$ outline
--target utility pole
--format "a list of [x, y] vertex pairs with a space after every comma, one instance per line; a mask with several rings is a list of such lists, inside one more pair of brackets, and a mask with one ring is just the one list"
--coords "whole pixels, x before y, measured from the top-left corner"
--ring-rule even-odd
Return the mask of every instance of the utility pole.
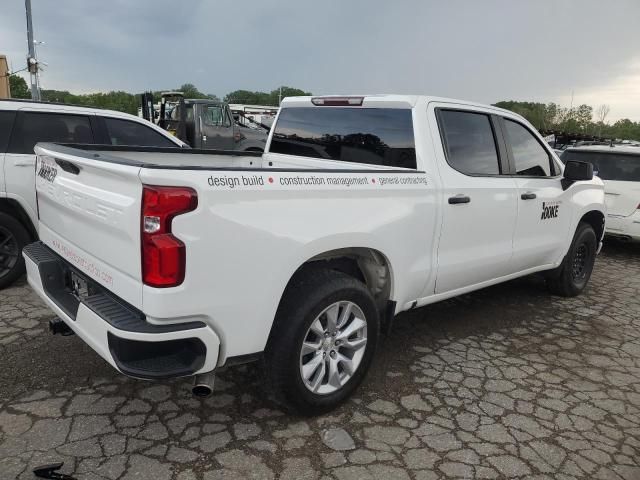
[[38, 71], [39, 67], [35, 50], [35, 44], [33, 36], [33, 29], [31, 7], [31, 0], [25, 0], [25, 4], [27, 25], [28, 47], [27, 67], [30, 73], [31, 95], [33, 100], [37, 101], [41, 101]]
[[278, 106], [282, 105], [281, 104], [282, 98], [282, 86], [280, 86], [279, 91], [279, 102]]
[[574, 95], [574, 91], [572, 88], [571, 93], [571, 100], [569, 112], [570, 118], [573, 118], [573, 109]]

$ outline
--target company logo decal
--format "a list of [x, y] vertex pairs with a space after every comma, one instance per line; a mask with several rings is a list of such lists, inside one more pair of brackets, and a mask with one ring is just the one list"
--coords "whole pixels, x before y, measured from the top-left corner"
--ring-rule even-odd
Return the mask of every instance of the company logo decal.
[[52, 183], [55, 179], [57, 175], [57, 169], [55, 164], [43, 161], [40, 166], [38, 172], [38, 176], [46, 180], [47, 181]]
[[553, 202], [542, 202], [542, 211], [541, 220], [549, 219], [558, 217], [559, 207], [561, 202], [557, 201]]

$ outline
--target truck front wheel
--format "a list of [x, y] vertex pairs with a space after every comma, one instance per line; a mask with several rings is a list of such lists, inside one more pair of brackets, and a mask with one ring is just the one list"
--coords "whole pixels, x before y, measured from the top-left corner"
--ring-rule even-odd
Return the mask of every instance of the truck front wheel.
[[21, 252], [23, 247], [29, 243], [29, 234], [22, 224], [17, 220], [6, 213], [0, 212], [0, 289], [10, 286], [16, 280], [24, 273], [25, 267]]
[[584, 222], [579, 224], [568, 252], [560, 266], [556, 269], [549, 272], [546, 277], [548, 289], [554, 294], [567, 297], [571, 297], [579, 295], [585, 288], [590, 278], [594, 266], [597, 247], [597, 241], [595, 232], [592, 226]]
[[361, 382], [369, 368], [377, 345], [379, 330], [379, 316], [374, 300], [364, 284], [358, 280], [341, 272], [324, 269], [311, 269], [297, 274], [292, 280], [279, 307], [265, 353], [265, 366], [268, 381], [277, 398], [287, 407], [305, 415], [317, 415], [333, 409], [349, 397]]

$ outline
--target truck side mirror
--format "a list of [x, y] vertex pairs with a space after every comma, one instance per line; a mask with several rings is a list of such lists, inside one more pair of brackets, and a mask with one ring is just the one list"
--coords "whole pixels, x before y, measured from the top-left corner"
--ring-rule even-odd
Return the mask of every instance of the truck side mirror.
[[565, 179], [573, 182], [578, 181], [588, 181], [593, 179], [593, 166], [591, 163], [587, 162], [572, 160], [568, 160], [565, 165], [564, 174]]
[[563, 174], [562, 185], [563, 189], [565, 190], [572, 184], [577, 181], [588, 181], [593, 179], [593, 167], [592, 163], [573, 160], [569, 160], [565, 163], [564, 176]]

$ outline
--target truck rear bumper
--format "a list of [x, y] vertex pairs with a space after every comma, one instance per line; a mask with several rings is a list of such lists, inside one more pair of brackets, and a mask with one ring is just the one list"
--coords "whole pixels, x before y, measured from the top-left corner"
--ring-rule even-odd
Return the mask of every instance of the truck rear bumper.
[[[217, 363], [221, 343], [215, 332], [203, 322], [195, 321], [184, 323], [151, 324], [146, 321], [144, 314], [82, 274], [41, 242], [36, 242], [24, 248], [23, 254], [26, 265], [29, 284], [54, 312], [81, 338], [117, 370], [132, 377], [147, 379], [159, 379], [185, 376], [212, 371]], [[79, 288], [78, 279], [84, 284]]]

